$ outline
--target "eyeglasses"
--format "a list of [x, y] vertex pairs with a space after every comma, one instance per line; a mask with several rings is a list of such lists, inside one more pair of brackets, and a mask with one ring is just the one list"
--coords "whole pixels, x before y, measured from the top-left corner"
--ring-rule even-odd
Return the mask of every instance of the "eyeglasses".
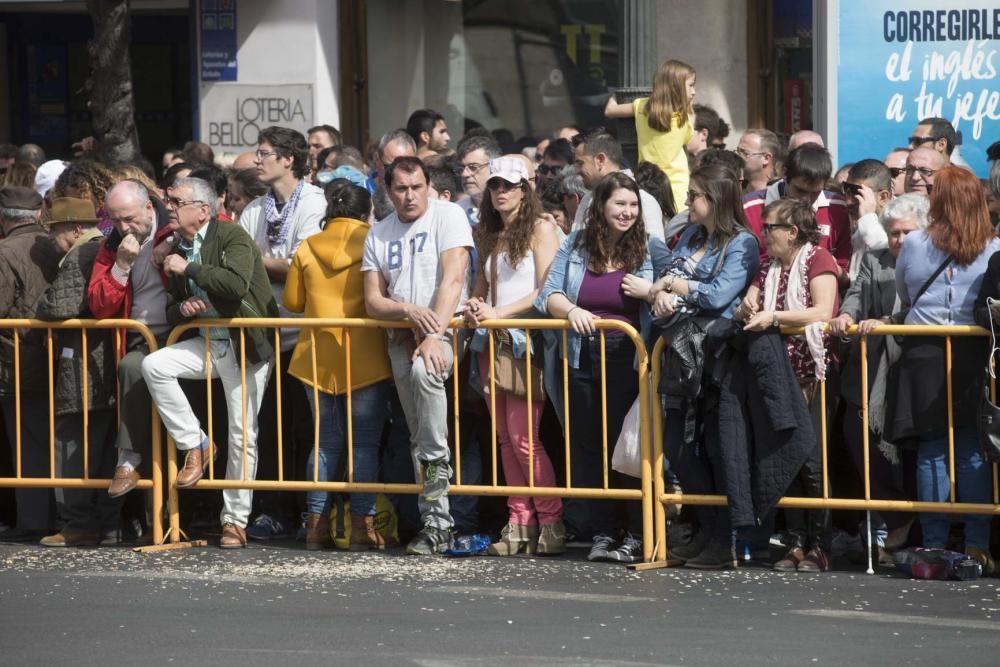
[[743, 149], [737, 148], [735, 152], [741, 157], [745, 160], [753, 156], [761, 156], [766, 154], [766, 152], [750, 152]]
[[686, 194], [686, 201], [691, 202], [695, 201], [698, 197], [706, 197], [706, 193], [698, 191], [689, 190]]
[[932, 136], [911, 136], [908, 140], [910, 147], [917, 147], [929, 142], [933, 142], [937, 141], [937, 138]]
[[775, 229], [784, 228], [794, 228], [794, 225], [787, 224], [781, 223], [765, 223], [762, 227], [764, 234], [768, 234], [772, 233]]
[[521, 189], [521, 183], [513, 184], [501, 178], [496, 178], [488, 180], [487, 187], [491, 192], [505, 192], [517, 189]]
[[542, 164], [536, 168], [536, 173], [539, 175], [546, 175], [558, 173], [564, 167], [556, 165], [548, 165]]
[[928, 179], [934, 175], [937, 170], [924, 167], [917, 167], [910, 165], [905, 168], [905, 172], [907, 175], [912, 177], [914, 174], [919, 172], [924, 179]]
[[201, 205], [205, 205], [205, 202], [198, 200], [183, 200], [170, 196], [165, 196], [162, 202], [168, 207], [177, 209], [195, 204]]
[[461, 174], [469, 173], [471, 175], [475, 175], [484, 168], [488, 166], [488, 163], [471, 163], [467, 164], [462, 164]]
[[270, 156], [274, 156], [279, 157], [279, 153], [272, 151], [267, 151], [257, 150], [254, 154], [256, 159], [260, 160], [264, 160], [266, 158]]
[[905, 168], [895, 167], [890, 167], [889, 170], [892, 179], [894, 179], [906, 172]]

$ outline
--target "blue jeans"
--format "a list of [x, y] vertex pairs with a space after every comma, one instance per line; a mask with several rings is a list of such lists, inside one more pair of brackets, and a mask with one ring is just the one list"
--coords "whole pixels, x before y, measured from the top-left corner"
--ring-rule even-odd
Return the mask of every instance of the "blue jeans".
[[[352, 391], [352, 403], [351, 407], [354, 461], [353, 461], [354, 482], [376, 482], [378, 478], [378, 455], [382, 430], [386, 417], [390, 382], [382, 381], [373, 385]], [[347, 394], [335, 395], [319, 391], [318, 395], [319, 423], [319, 460], [318, 481], [328, 481], [346, 476], [347, 426]], [[375, 495], [370, 493], [351, 493], [351, 514], [358, 516], [370, 516], [375, 514]], [[329, 492], [311, 492], [306, 494], [306, 508], [309, 513], [329, 514], [331, 504]], [[307, 465], [307, 481], [313, 480], [316, 450], [311, 448]], [[317, 411], [316, 398], [311, 387], [307, 387], [306, 392], [314, 419]]]
[[[985, 461], [979, 445], [976, 426], [955, 428], [955, 466], [957, 474], [956, 491], [960, 501], [974, 503], [991, 503], [991, 468]], [[923, 501], [948, 501], [950, 491], [948, 469], [948, 439], [946, 433], [936, 433], [920, 437], [917, 458], [918, 500]], [[920, 513], [924, 547], [942, 548], [946, 546], [950, 525], [950, 516], [942, 513]], [[976, 547], [985, 551], [989, 550], [990, 515], [964, 515], [966, 547]]]

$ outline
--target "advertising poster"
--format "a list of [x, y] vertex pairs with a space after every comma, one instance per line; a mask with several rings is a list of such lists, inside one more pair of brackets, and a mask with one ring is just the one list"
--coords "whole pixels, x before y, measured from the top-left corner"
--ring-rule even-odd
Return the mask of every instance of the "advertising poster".
[[960, 155], [981, 179], [987, 176], [986, 148], [1000, 137], [1000, 4], [994, 0], [842, 0], [835, 4], [839, 24], [836, 103], [838, 162], [844, 163], [870, 157], [881, 159], [894, 147], [905, 146], [919, 120], [930, 116], [949, 119], [961, 136]]

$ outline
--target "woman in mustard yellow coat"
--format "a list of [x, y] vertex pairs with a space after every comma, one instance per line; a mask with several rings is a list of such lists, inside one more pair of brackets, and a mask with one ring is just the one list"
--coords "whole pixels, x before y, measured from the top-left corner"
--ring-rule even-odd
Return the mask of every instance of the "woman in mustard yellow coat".
[[[383, 334], [362, 329], [329, 328], [315, 332], [315, 371], [313, 364], [313, 339], [303, 330], [290, 362], [289, 373], [304, 382], [315, 420], [318, 415], [319, 461], [317, 465], [315, 449], [310, 453], [306, 479], [324, 481], [338, 479], [348, 451], [348, 433], [352, 441], [354, 482], [376, 482], [378, 477], [378, 451], [389, 395], [391, 372]], [[305, 240], [295, 255], [289, 269], [284, 290], [284, 306], [293, 312], [302, 312], [309, 318], [366, 318], [361, 265], [371, 203], [369, 192], [342, 178], [327, 185], [328, 210], [322, 232]], [[350, 550], [385, 549], [387, 539], [374, 528], [375, 495], [367, 493], [352, 493]], [[329, 515], [331, 498], [328, 492], [307, 493], [306, 547], [312, 551], [330, 545]], [[350, 396], [350, 430], [348, 424], [348, 391]]]

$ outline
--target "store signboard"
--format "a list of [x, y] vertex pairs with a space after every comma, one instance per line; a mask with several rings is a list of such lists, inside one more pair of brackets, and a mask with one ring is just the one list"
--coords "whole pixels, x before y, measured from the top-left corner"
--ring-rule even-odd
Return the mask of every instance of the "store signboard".
[[961, 135], [960, 155], [980, 177], [986, 177], [988, 166], [984, 150], [1000, 136], [1000, 5], [995, 0], [843, 0], [825, 3], [830, 42], [827, 61], [828, 123], [836, 126], [829, 135], [836, 138], [837, 160], [840, 164], [869, 157], [882, 158], [895, 146], [904, 146], [920, 119], [935, 116], [949, 119]]
[[238, 81], [237, 52], [238, 48], [236, 26], [236, 0], [201, 0], [199, 15], [200, 57], [200, 75], [202, 81]]
[[256, 147], [258, 134], [261, 129], [274, 125], [291, 128], [304, 133], [313, 125], [313, 88], [310, 84], [266, 85], [217, 83], [201, 85], [200, 126], [200, 138], [215, 150], [223, 152], [242, 152]]

